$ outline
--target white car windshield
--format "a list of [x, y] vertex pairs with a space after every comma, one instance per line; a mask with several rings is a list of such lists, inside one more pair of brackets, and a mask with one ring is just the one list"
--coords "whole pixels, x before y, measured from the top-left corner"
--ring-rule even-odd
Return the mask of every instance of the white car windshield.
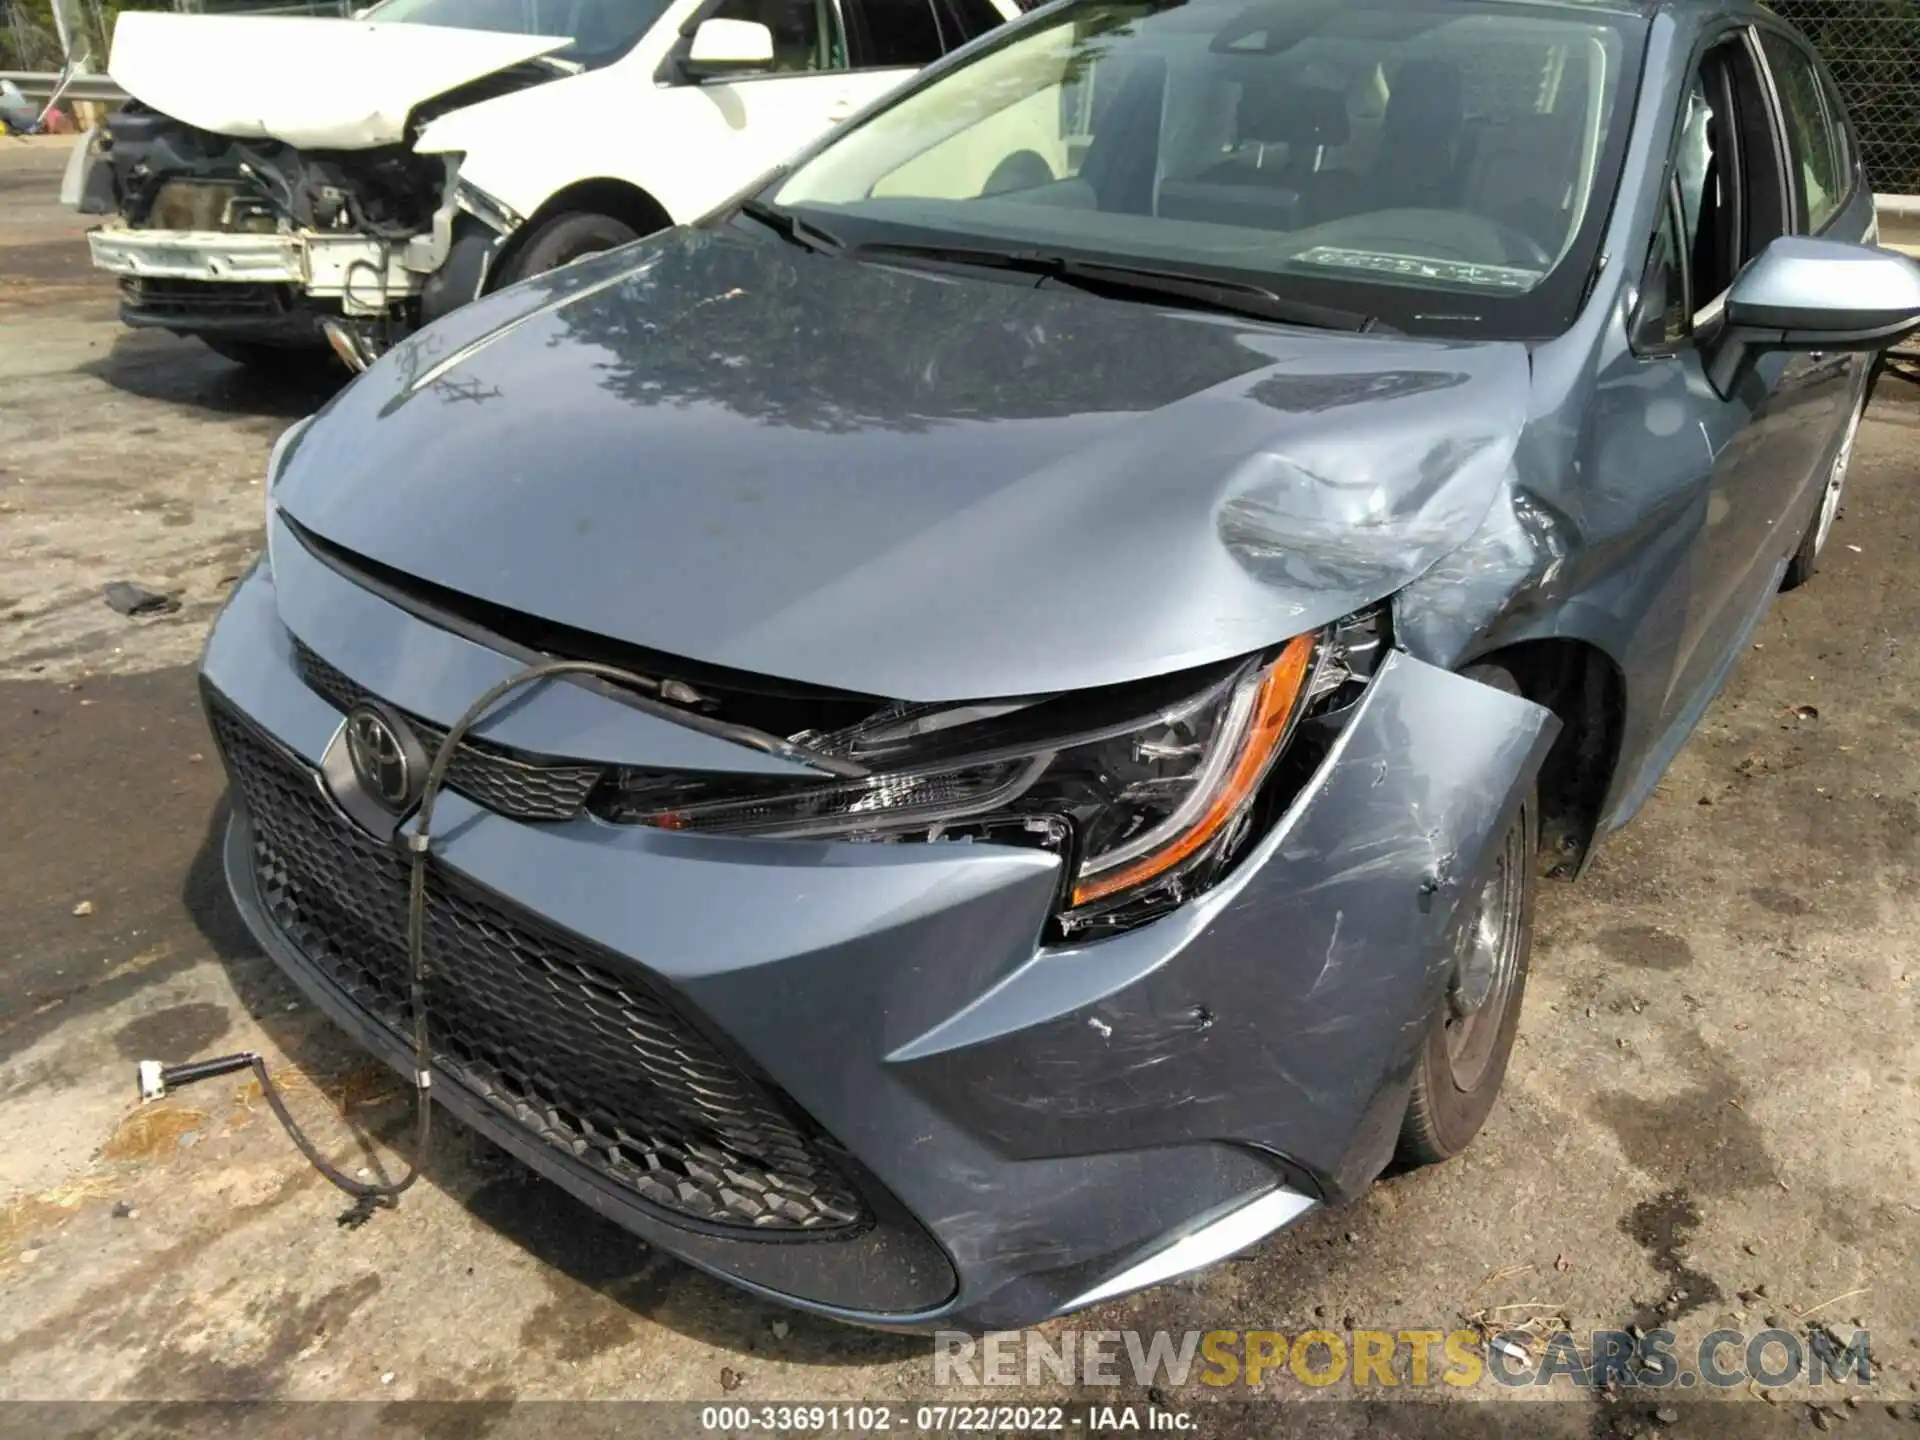
[[1181, 3], [1089, 3], [1052, 8], [829, 143], [765, 197], [845, 239], [937, 237], [954, 246], [1016, 247], [1232, 274], [1425, 329], [1542, 329], [1539, 292], [1561, 271], [1585, 266], [1612, 191], [1639, 52], [1638, 19], [1597, 9], [1429, 0], [1191, 0]]
[[519, 34], [570, 37], [572, 44], [555, 54], [560, 58], [591, 66], [619, 57], [650, 29], [664, 11], [669, 0], [385, 0], [367, 12], [365, 19], [422, 24]]

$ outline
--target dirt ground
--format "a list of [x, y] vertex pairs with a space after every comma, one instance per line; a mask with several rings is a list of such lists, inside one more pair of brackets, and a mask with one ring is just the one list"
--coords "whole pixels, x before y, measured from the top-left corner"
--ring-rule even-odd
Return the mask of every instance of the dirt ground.
[[[938, 1398], [929, 1342], [844, 1329], [749, 1299], [631, 1240], [449, 1122], [437, 1134], [427, 1182], [357, 1230], [245, 1085], [217, 1080], [146, 1111], [134, 1105], [134, 1061], [262, 1047], [290, 1079], [299, 1111], [349, 1163], [393, 1168], [406, 1102], [258, 956], [230, 910], [215, 862], [223, 781], [197, 709], [191, 666], [211, 615], [258, 541], [262, 468], [273, 437], [338, 382], [267, 386], [188, 342], [118, 326], [112, 287], [88, 269], [80, 224], [53, 203], [64, 146], [0, 140], [0, 719], [8, 750], [0, 798], [0, 1398], [16, 1401], [363, 1400], [327, 1427], [480, 1436], [535, 1399], [912, 1401]], [[1665, 1324], [1685, 1335], [1816, 1317], [1871, 1329], [1876, 1375], [1863, 1403], [1699, 1405], [1623, 1397], [1459, 1407], [1276, 1404], [1308, 1393], [1283, 1372], [1239, 1407], [1191, 1381], [1150, 1398], [1203, 1417], [1203, 1433], [1408, 1434], [1444, 1416], [1478, 1434], [1750, 1434], [1759, 1426], [1920, 1434], [1920, 1030], [1920, 585], [1920, 392], [1889, 381], [1866, 424], [1830, 557], [1813, 585], [1776, 605], [1732, 682], [1637, 823], [1611, 840], [1586, 881], [1544, 890], [1527, 1012], [1503, 1102], [1467, 1159], [1384, 1182], [1350, 1211], [1318, 1214], [1241, 1260], [1046, 1329], [1457, 1328], [1461, 1314], [1560, 1315], [1575, 1329]], [[180, 594], [177, 614], [127, 620], [100, 597], [119, 578]], [[144, 1412], [94, 1409], [68, 1419], [107, 1434]], [[1060, 1399], [1149, 1399], [1132, 1385]], [[487, 1401], [443, 1413], [391, 1402]]]

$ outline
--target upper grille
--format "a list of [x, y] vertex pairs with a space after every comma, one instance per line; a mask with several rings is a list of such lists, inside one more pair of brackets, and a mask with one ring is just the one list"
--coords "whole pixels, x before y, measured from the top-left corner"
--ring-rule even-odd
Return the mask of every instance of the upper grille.
[[[579, 815], [590, 792], [605, 774], [603, 767], [527, 757], [471, 735], [461, 742], [449, 767], [446, 784], [475, 802], [504, 816], [525, 820], [567, 820]], [[296, 665], [306, 684], [343, 712], [376, 697], [304, 644], [295, 641]], [[405, 716], [431, 759], [446, 737], [447, 729], [410, 713]]]
[[[427, 1007], [436, 1063], [516, 1123], [657, 1206], [716, 1225], [766, 1232], [834, 1232], [866, 1219], [861, 1201], [773, 1094], [699, 1031], [668, 996], [637, 973], [611, 968], [594, 948], [432, 865], [426, 907]], [[272, 922], [306, 959], [397, 1036], [407, 1026], [407, 861], [339, 816], [322, 794], [310, 769], [210, 692], [212, 726], [253, 827], [255, 880]]]

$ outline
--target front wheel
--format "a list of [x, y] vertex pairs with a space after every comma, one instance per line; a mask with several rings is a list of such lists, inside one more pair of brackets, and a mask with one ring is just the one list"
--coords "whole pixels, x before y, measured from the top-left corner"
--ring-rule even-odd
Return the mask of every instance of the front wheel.
[[542, 223], [518, 248], [501, 275], [501, 284], [509, 284], [558, 268], [581, 258], [626, 244], [640, 238], [639, 232], [620, 220], [598, 213], [575, 211], [556, 215]]
[[[1537, 840], [1537, 793], [1531, 785], [1509, 826], [1457, 940], [1446, 991], [1432, 1018], [1416, 1064], [1413, 1086], [1399, 1141], [1398, 1159], [1407, 1166], [1439, 1163], [1459, 1155], [1478, 1133], [1500, 1091], [1517, 1029], [1529, 967]], [[1506, 672], [1485, 667], [1468, 675], [1518, 694], [1518, 687]]]
[[1864, 392], [1855, 402], [1837, 452], [1828, 472], [1820, 503], [1797, 550], [1789, 562], [1780, 584], [1782, 591], [1796, 589], [1811, 579], [1816, 569], [1819, 555], [1824, 549], [1839, 511], [1843, 488], [1866, 403]]

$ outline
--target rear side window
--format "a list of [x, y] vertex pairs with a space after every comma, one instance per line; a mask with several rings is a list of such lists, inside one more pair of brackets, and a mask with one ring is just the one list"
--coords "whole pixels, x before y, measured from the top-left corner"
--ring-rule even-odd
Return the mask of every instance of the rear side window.
[[1821, 82], [1809, 55], [1783, 36], [1769, 31], [1762, 38], [1778, 92], [1792, 150], [1793, 170], [1802, 198], [1806, 230], [1813, 233], [1822, 230], [1838, 209], [1846, 188], [1842, 149], [1835, 117], [1830, 115]]
[[857, 0], [863, 41], [859, 63], [863, 68], [919, 68], [941, 57], [947, 47], [932, 0]]
[[950, 12], [958, 16], [961, 32], [952, 42], [956, 45], [970, 40], [995, 28], [1004, 21], [1004, 16], [987, 0], [948, 0]]
[[1830, 125], [1830, 134], [1837, 159], [1842, 196], [1851, 190], [1855, 173], [1856, 153], [1847, 118], [1847, 110], [1830, 75], [1823, 73], [1821, 77], [1821, 91]]

